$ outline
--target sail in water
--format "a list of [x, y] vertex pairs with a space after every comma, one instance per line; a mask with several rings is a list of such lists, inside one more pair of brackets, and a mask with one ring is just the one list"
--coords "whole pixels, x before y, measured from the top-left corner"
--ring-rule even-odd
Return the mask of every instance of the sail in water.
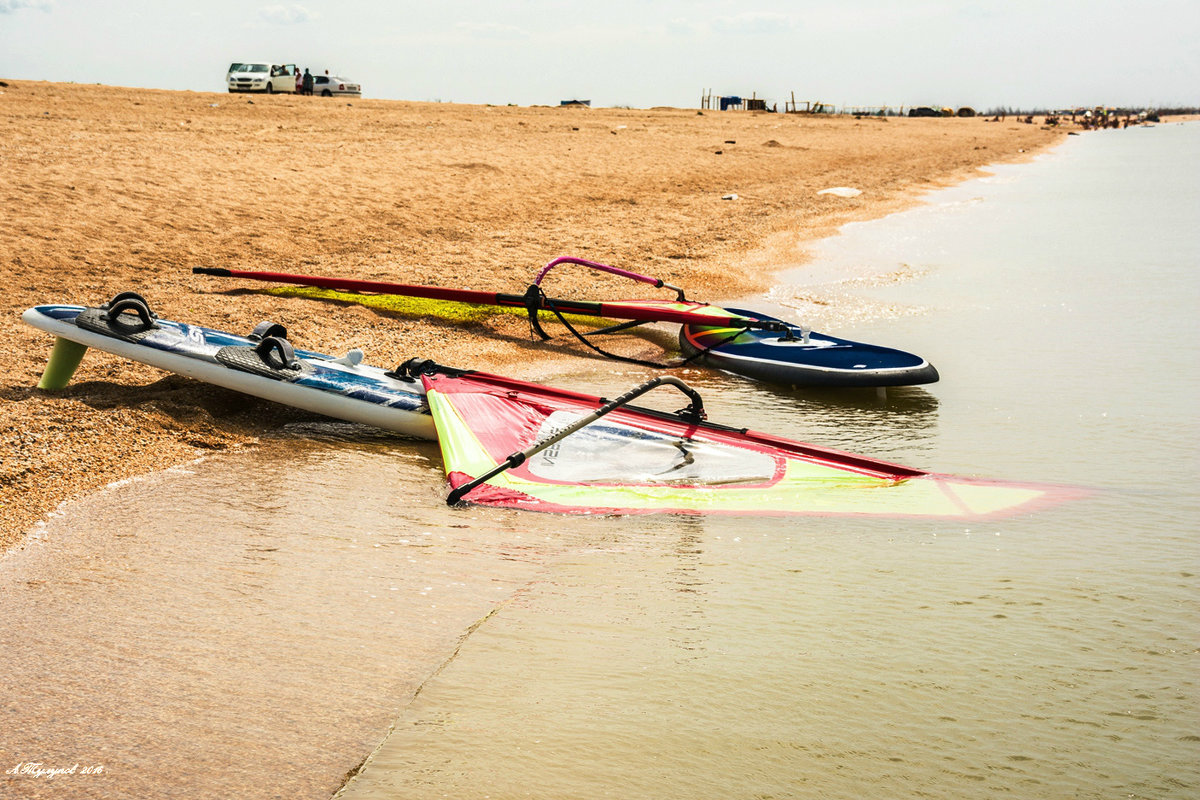
[[696, 401], [683, 412], [664, 413], [568, 391], [480, 373], [435, 373], [422, 375], [452, 491], [451, 498], [483, 505], [578, 514], [703, 513], [853, 515], [972, 518], [1021, 513], [1066, 498], [1071, 491], [1057, 487], [976, 479], [934, 473], [702, 420]]

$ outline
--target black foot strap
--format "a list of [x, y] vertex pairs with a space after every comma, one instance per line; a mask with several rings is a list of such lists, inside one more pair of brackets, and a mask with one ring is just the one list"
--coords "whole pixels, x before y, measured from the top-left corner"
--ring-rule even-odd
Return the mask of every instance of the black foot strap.
[[442, 374], [451, 377], [457, 377], [468, 374], [473, 371], [449, 367], [439, 364], [430, 359], [410, 358], [392, 370], [384, 374], [390, 377], [408, 382], [416, 381], [422, 375]]
[[218, 362], [233, 369], [287, 382], [294, 382], [314, 372], [313, 368], [295, 356], [294, 349], [287, 339], [276, 336], [267, 336], [253, 346], [229, 346], [221, 348], [214, 356]]
[[97, 308], [87, 308], [76, 317], [75, 323], [78, 327], [97, 333], [133, 343], [138, 342], [158, 327], [156, 322], [157, 316], [151, 311], [147, 302], [142, 296], [133, 292], [124, 292], [117, 295], [107, 303]]

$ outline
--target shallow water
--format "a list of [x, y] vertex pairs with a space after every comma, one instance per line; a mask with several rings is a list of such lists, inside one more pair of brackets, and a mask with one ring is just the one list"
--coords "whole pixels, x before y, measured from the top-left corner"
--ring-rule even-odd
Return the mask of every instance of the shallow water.
[[935, 194], [919, 210], [848, 229], [771, 297], [814, 323], [926, 354], [941, 369], [944, 381], [926, 390], [893, 391], [885, 404], [870, 395], [729, 390], [719, 395], [733, 417], [759, 427], [937, 470], [1085, 485], [1099, 490], [1091, 498], [1050, 512], [985, 524], [818, 519], [593, 522], [596, 534], [621, 527], [620, 547], [566, 553], [516, 602], [489, 621], [401, 717], [393, 734], [342, 797], [647, 797], [1190, 797], [1200, 788], [1196, 657], [1198, 548], [1195, 535], [1198, 419], [1193, 403], [1200, 376], [1196, 159], [1200, 128], [1172, 126], [1081, 137], [1032, 164], [999, 168], [994, 176]]
[[[820, 518], [573, 518], [445, 507], [438, 450], [335, 425], [293, 430], [291, 438], [117, 487], [66, 508], [25, 547], [0, 561], [0, 755], [6, 763], [105, 764], [103, 775], [3, 776], [25, 796], [325, 797], [379, 744], [343, 797], [896, 797], [1192, 797], [1200, 786], [1200, 724], [1196, 672], [1200, 415], [1191, 408], [1200, 380], [1196, 159], [1200, 125], [1099, 132], [1078, 137], [1048, 156], [930, 196], [928, 205], [885, 220], [851, 226], [771, 296], [818, 328], [923, 353], [943, 372], [941, 384], [887, 393], [778, 391], [692, 370], [682, 376], [703, 390], [713, 418], [939, 471], [1084, 485], [1098, 490], [1086, 500], [1020, 518], [982, 523]], [[611, 396], [645, 377], [634, 367], [600, 373], [584, 360], [578, 373], [553, 380]]]

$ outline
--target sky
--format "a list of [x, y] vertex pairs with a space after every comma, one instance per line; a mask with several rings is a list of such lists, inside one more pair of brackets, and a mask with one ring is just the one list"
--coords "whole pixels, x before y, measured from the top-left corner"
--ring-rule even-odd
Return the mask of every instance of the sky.
[[1036, 109], [1103, 105], [1129, 107], [1200, 106], [1200, 3], [1195, 0], [843, 0], [491, 0], [361, 0], [282, 2], [258, 0], [0, 0], [0, 79], [63, 81], [165, 89], [225, 92], [225, 71], [232, 61], [263, 60], [290, 63], [361, 82], [365, 97], [423, 101], [531, 105], [585, 98], [597, 106], [699, 107], [701, 94], [756, 96], [782, 107], [789, 98], [857, 107], [930, 105]]

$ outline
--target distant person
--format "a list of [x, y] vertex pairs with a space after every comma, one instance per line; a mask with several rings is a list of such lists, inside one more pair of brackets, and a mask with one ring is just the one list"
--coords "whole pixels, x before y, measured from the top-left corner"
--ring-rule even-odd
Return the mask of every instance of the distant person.
[[300, 95], [303, 91], [303, 77], [298, 68], [297, 68], [295, 72], [295, 93]]
[[302, 81], [303, 91], [303, 95], [313, 95], [313, 77], [310, 73], [309, 69], [305, 68]]

